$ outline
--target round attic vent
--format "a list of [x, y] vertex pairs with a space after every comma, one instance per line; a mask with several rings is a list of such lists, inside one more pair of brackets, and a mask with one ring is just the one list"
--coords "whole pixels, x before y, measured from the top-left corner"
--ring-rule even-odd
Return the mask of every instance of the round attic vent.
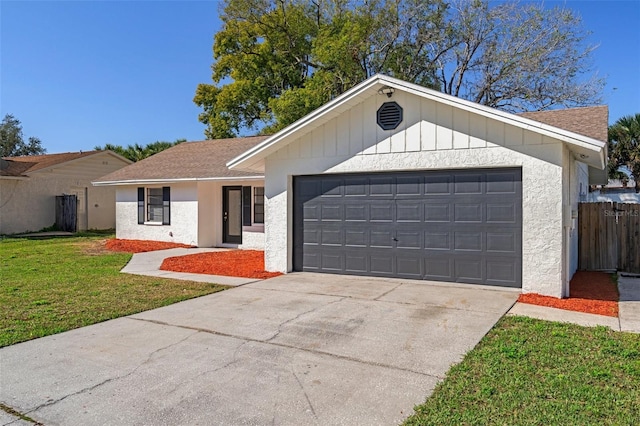
[[384, 102], [377, 111], [377, 124], [384, 130], [392, 130], [397, 128], [403, 119], [403, 109], [395, 102]]

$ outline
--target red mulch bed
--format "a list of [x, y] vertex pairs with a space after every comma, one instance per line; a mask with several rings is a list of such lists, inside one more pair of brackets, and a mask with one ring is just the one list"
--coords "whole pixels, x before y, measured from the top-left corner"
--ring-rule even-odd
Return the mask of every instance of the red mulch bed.
[[561, 299], [532, 293], [528, 294], [521, 294], [518, 300], [519, 302], [551, 307], [568, 310], [615, 317], [618, 317], [618, 306], [619, 294], [616, 286], [610, 274], [599, 272], [586, 272], [582, 271], [575, 274], [570, 283], [570, 297], [565, 299]]
[[160, 268], [162, 270], [227, 276], [266, 279], [281, 275], [281, 272], [268, 272], [264, 270], [264, 252], [252, 250], [232, 250], [228, 251], [201, 253], [183, 256], [166, 258], [163, 262]]
[[138, 253], [175, 248], [190, 248], [194, 246], [176, 243], [155, 241], [119, 239], [110, 239], [106, 241], [105, 248], [112, 251], [134, 253]]

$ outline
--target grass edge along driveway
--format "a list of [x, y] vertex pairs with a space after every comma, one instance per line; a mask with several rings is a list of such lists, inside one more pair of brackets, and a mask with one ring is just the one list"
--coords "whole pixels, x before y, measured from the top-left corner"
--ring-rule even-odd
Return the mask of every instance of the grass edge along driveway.
[[451, 368], [443, 382], [439, 383], [431, 397], [425, 403], [415, 407], [415, 413], [405, 421], [404, 425], [589, 425], [640, 425], [640, 334], [613, 331], [605, 327], [592, 328], [520, 317], [503, 317], [475, 348], [466, 355], [462, 362]]
[[216, 292], [227, 288], [221, 285], [124, 274], [119, 272], [131, 258], [131, 254], [111, 252], [104, 249], [104, 241], [111, 236], [84, 236], [80, 237], [39, 240], [11, 239], [0, 240], [0, 347], [17, 343], [128, 315]]

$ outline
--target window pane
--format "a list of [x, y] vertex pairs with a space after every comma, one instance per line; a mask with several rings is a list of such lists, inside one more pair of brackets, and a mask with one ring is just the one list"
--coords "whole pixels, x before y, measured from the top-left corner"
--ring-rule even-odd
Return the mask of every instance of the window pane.
[[162, 188], [147, 188], [147, 221], [154, 222], [163, 222], [163, 201]]

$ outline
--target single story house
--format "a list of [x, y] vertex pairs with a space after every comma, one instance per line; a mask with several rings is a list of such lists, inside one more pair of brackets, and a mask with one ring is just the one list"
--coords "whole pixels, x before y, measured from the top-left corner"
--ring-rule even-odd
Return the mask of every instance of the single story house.
[[0, 160], [0, 234], [14, 234], [40, 230], [52, 226], [55, 222], [55, 197], [65, 194], [77, 195], [77, 207], [76, 226], [77, 230], [98, 229], [110, 229], [115, 227], [115, 188], [94, 188], [90, 182], [101, 176], [131, 164], [131, 161], [111, 151], [88, 151], [15, 157], [5, 157]]
[[606, 157], [607, 107], [596, 107], [520, 115], [507, 113], [383, 75], [373, 76], [272, 136], [184, 143], [93, 182], [99, 186], [116, 185], [117, 237], [180, 242], [204, 247], [213, 246], [264, 248], [267, 271], [305, 271], [469, 283], [520, 288], [524, 291], [560, 297], [568, 294], [568, 282], [577, 268], [577, 202], [589, 184], [601, 183]]
[[264, 141], [266, 137], [253, 137], [182, 143], [98, 179], [94, 184], [99, 187], [116, 187], [116, 237], [122, 239], [136, 239], [174, 242], [203, 247], [233, 247], [247, 249], [262, 249], [264, 245], [264, 178], [262, 173], [234, 171], [227, 168], [226, 163], [234, 157]]
[[555, 113], [539, 113], [526, 116], [507, 113], [383, 75], [375, 75], [231, 160], [227, 165], [233, 171], [265, 175], [265, 264], [268, 271], [303, 271], [434, 280], [514, 287], [530, 292], [559, 297], [568, 295], [569, 282], [577, 267], [577, 205], [582, 192], [602, 178], [597, 172], [606, 168], [607, 107], [582, 108], [559, 117], [557, 126], [542, 123]]

